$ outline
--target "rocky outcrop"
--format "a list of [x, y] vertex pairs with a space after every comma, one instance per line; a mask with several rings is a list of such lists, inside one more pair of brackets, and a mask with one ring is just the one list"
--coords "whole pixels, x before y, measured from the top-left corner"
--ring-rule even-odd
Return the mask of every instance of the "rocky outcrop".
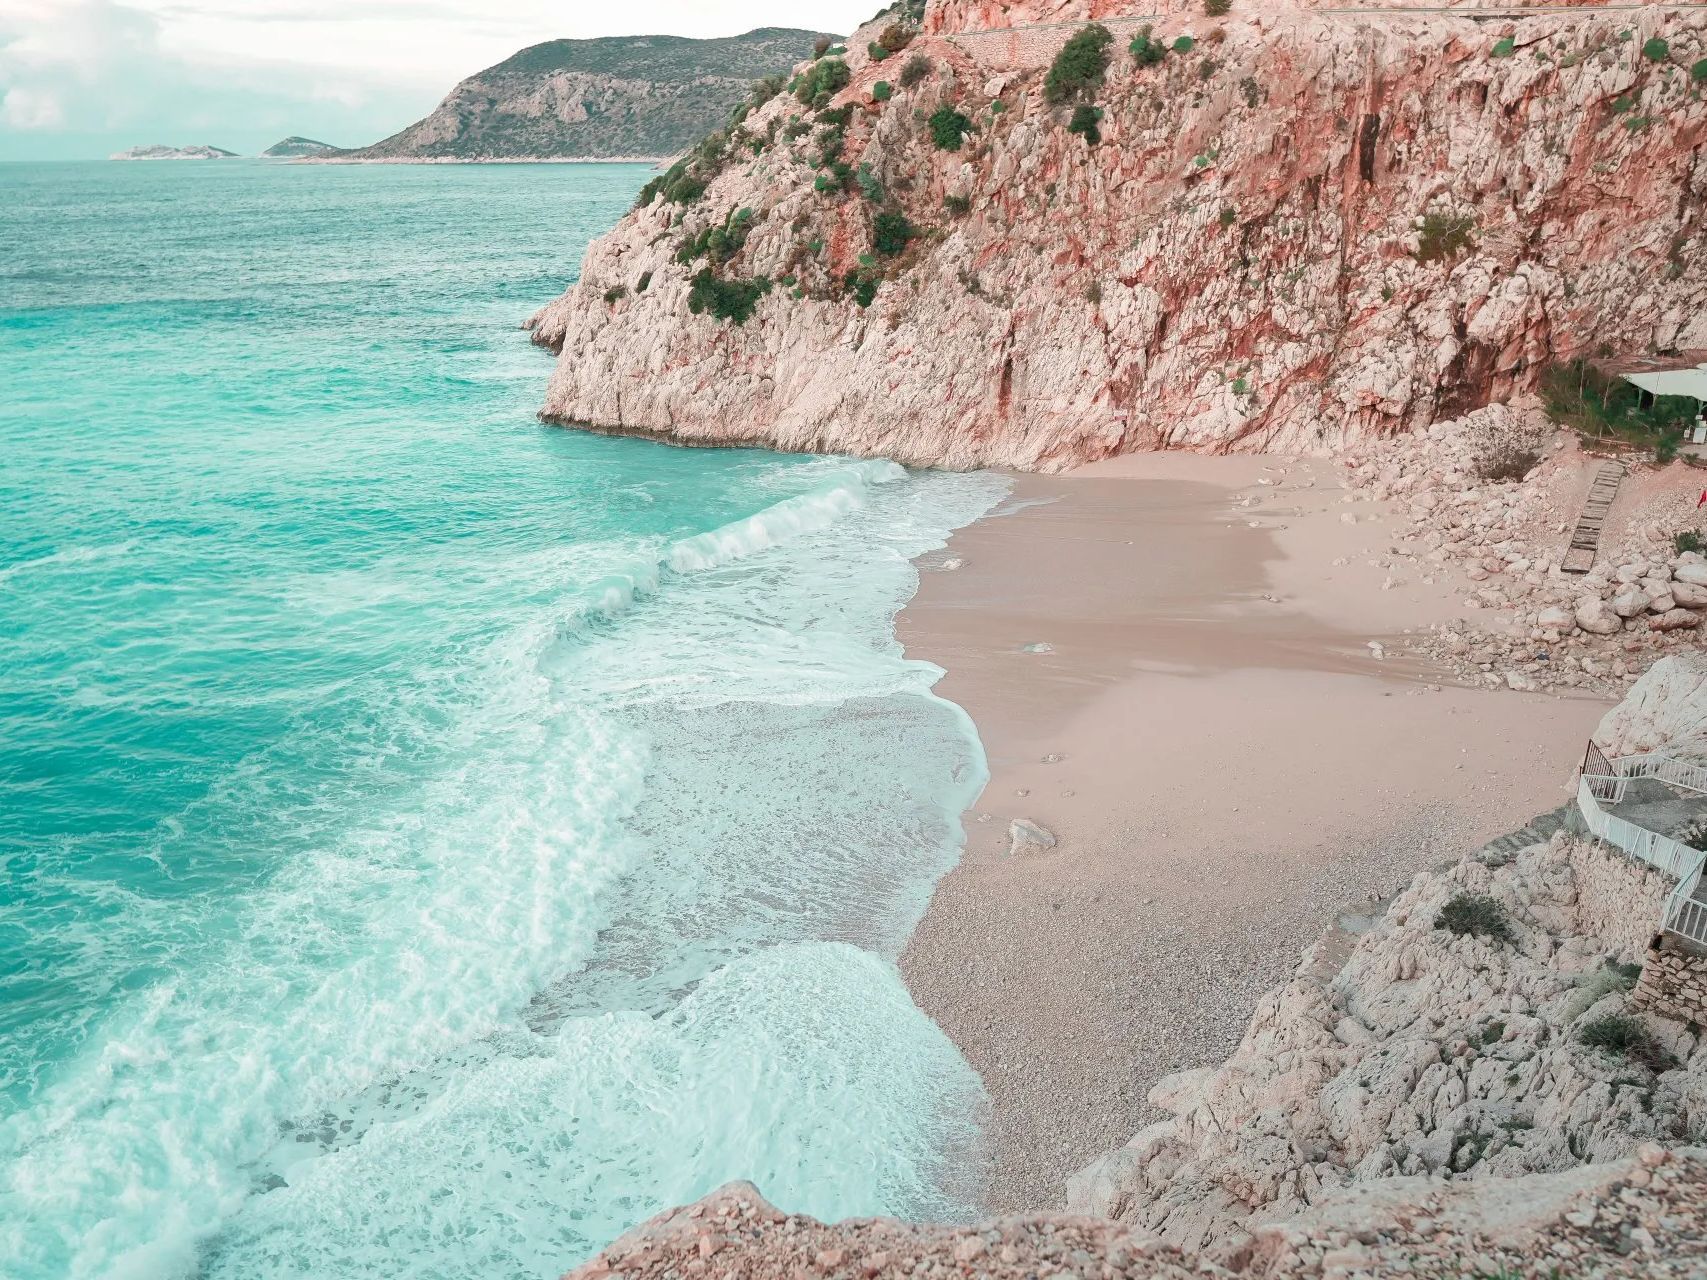
[[[1412, 882], [1334, 976], [1325, 983], [1307, 972], [1320, 957], [1308, 956], [1295, 980], [1267, 996], [1234, 1058], [1218, 1068], [1165, 1078], [1150, 1093], [1152, 1103], [1174, 1113], [1078, 1174], [1069, 1184], [1068, 1207], [1125, 1219], [1189, 1248], [1237, 1237], [1256, 1221], [1302, 1211], [1356, 1182], [1396, 1176], [1512, 1177], [1625, 1158], [1645, 1142], [1685, 1143], [1707, 1137], [1707, 1052], [1688, 1028], [1655, 1020], [1652, 1027], [1677, 1064], [1661, 1071], [1581, 1043], [1581, 1029], [1596, 1019], [1627, 1011], [1639, 949], [1583, 932], [1582, 866], [1623, 858], [1559, 836], [1499, 868], [1474, 860]], [[1462, 893], [1493, 898], [1509, 922], [1514, 942], [1453, 934], [1436, 924], [1446, 903]], [[1632, 875], [1617, 906], [1622, 919], [1657, 925], [1668, 884], [1646, 871]]]
[[1239, 1249], [1186, 1253], [1108, 1220], [1053, 1216], [1019, 1217], [962, 1227], [922, 1226], [881, 1218], [829, 1224], [779, 1211], [747, 1183], [733, 1183], [692, 1205], [657, 1216], [571, 1274], [571, 1280], [649, 1280], [698, 1275], [726, 1280], [800, 1280], [804, 1277], [978, 1277], [982, 1280], [1034, 1280], [1040, 1276], [1135, 1280], [1291, 1280], [1452, 1276], [1559, 1276], [1675, 1280], [1699, 1276], [1707, 1262], [1707, 1151], [1645, 1148], [1633, 1159], [1540, 1177], [1483, 1180], [1470, 1187], [1417, 1178], [1395, 1179], [1335, 1196], [1311, 1213], [1285, 1224], [1261, 1226]]
[[[1068, 1209], [1125, 1220], [1185, 1248], [1238, 1240], [1260, 1223], [1304, 1213], [1352, 1186], [1413, 1175], [1467, 1182], [1552, 1173], [1627, 1158], [1645, 1143], [1686, 1144], [1707, 1140], [1707, 1036], [1696, 1022], [1669, 1019], [1658, 1001], [1632, 998], [1675, 881], [1617, 851], [1560, 834], [1513, 854], [1499, 843], [1445, 870], [1416, 877], [1339, 965], [1328, 937], [1306, 954], [1293, 980], [1263, 1000], [1238, 1051], [1223, 1065], [1163, 1078], [1148, 1094], [1152, 1104], [1172, 1114], [1076, 1174], [1068, 1186]], [[1700, 728], [1703, 662], [1673, 658], [1656, 666], [1605, 719], [1595, 737], [1618, 748], [1662, 744], [1690, 760], [1689, 743]]]
[[[542, 410], [547, 419], [695, 444], [742, 444], [887, 455], [907, 462], [1054, 469], [1122, 451], [1162, 447], [1327, 451], [1460, 415], [1525, 389], [1552, 358], [1605, 348], [1620, 352], [1707, 346], [1706, 107], [1688, 69], [1707, 55], [1707, 14], [1674, 10], [1582, 11], [1483, 21], [1432, 12], [1344, 13], [1240, 5], [1224, 20], [1183, 12], [1156, 22], [1150, 36], [1170, 51], [1144, 66], [1126, 48], [1145, 26], [1129, 6], [940, 0], [907, 50], [876, 62], [868, 50], [894, 18], [889, 14], [849, 39], [849, 82], [810, 106], [786, 93], [763, 105], [707, 153], [707, 189], [658, 194], [587, 250], [579, 283], [532, 320], [537, 340], [562, 352]], [[1038, 25], [1084, 11], [1103, 17], [1116, 38], [1105, 82], [1082, 97], [1100, 144], [1068, 129], [1075, 106], [1045, 101], [1045, 70], [1074, 27]], [[743, 305], [720, 306], [711, 283], [751, 291]]]
[[530, 47], [458, 84], [430, 115], [377, 144], [324, 158], [361, 161], [467, 161], [666, 158], [680, 153], [716, 127], [747, 94], [752, 80], [775, 72], [810, 53], [819, 33], [766, 27], [736, 37], [702, 40], [671, 36], [644, 36], [552, 41]]

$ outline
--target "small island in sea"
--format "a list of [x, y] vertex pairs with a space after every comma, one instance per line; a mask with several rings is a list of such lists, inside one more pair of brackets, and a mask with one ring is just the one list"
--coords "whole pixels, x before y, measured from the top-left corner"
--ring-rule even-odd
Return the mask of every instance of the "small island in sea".
[[238, 158], [237, 153], [205, 144], [177, 147], [161, 144], [152, 144], [132, 147], [111, 155], [108, 159], [122, 161], [147, 160], [210, 160]]
[[260, 153], [262, 159], [295, 159], [322, 155], [339, 149], [332, 144], [294, 135], [285, 138], [269, 147]]

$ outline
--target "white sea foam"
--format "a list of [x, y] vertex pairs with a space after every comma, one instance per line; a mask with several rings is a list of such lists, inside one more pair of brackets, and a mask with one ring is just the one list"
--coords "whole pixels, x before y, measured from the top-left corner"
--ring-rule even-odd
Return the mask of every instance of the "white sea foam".
[[[750, 518], [674, 544], [585, 547], [575, 568], [597, 582], [552, 611], [532, 607], [444, 671], [386, 671], [339, 696], [354, 708], [340, 730], [347, 761], [322, 779], [276, 776], [261, 757], [207, 799], [218, 821], [240, 813], [298, 848], [277, 874], [189, 919], [152, 907], [135, 918], [196, 955], [125, 1003], [28, 1108], [0, 1120], [0, 1252], [18, 1277], [331, 1277], [401, 1266], [417, 1277], [554, 1275], [645, 1213], [734, 1177], [756, 1177], [782, 1204], [822, 1214], [955, 1211], [937, 1186], [935, 1162], [963, 1129], [978, 1083], [937, 1030], [913, 1008], [890, 963], [958, 845], [958, 813], [983, 782], [983, 760], [964, 714], [929, 695], [938, 670], [901, 658], [890, 620], [914, 582], [910, 560], [997, 499], [1001, 482], [987, 476], [911, 476], [885, 463], [811, 467], [813, 485]], [[548, 590], [558, 571], [543, 556], [514, 567]], [[320, 725], [309, 723], [290, 749], [308, 757]], [[589, 599], [609, 626], [584, 626]]]

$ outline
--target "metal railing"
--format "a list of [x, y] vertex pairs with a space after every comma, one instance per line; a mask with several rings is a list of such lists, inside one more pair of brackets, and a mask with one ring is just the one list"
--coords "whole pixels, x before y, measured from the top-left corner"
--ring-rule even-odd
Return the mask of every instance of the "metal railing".
[[1597, 838], [1616, 846], [1631, 856], [1675, 878], [1683, 879], [1696, 872], [1707, 855], [1670, 837], [1652, 831], [1607, 812], [1594, 792], [1594, 780], [1585, 776], [1579, 781], [1578, 806], [1591, 833]]
[[1652, 778], [1697, 794], [1707, 795], [1707, 768], [1658, 752], [1608, 759], [1592, 741], [1585, 755], [1578, 787], [1577, 806], [1592, 836], [1679, 880], [1667, 900], [1662, 923], [1664, 929], [1698, 946], [1707, 947], [1707, 903], [1695, 898], [1707, 869], [1707, 851], [1698, 850], [1608, 812], [1602, 805], [1620, 803], [1632, 778]]
[[1664, 921], [1664, 929], [1699, 946], [1707, 946], [1707, 905], [1694, 897], [1703, 879], [1703, 870], [1707, 868], [1707, 855], [1703, 855], [1692, 874], [1683, 879], [1668, 899]]

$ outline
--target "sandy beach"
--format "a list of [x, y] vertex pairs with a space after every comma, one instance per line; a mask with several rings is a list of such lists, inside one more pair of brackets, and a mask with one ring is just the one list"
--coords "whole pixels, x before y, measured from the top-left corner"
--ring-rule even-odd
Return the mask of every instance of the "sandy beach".
[[[1391, 564], [1392, 521], [1379, 503], [1348, 503], [1331, 462], [1153, 453], [1120, 459], [1061, 477], [1020, 476], [1007, 503], [922, 562], [922, 588], [898, 621], [908, 652], [947, 669], [936, 690], [974, 716], [988, 753], [992, 781], [966, 820], [966, 854], [939, 889], [900, 963], [919, 1005], [946, 1030], [984, 1080], [990, 1100], [978, 1178], [990, 1213], [1060, 1205], [1066, 1176], [1158, 1116], [1144, 1096], [1162, 1074], [1221, 1061], [1236, 1044], [1257, 1000], [1344, 911], [1394, 893], [1413, 872], [1457, 857], [1565, 801], [1569, 773], [1606, 702], [1463, 687], [1396, 654], [1406, 631], [1459, 615], [1453, 570], [1431, 583]], [[1017, 818], [1041, 824], [1059, 843], [1010, 853], [1009, 824]]]

